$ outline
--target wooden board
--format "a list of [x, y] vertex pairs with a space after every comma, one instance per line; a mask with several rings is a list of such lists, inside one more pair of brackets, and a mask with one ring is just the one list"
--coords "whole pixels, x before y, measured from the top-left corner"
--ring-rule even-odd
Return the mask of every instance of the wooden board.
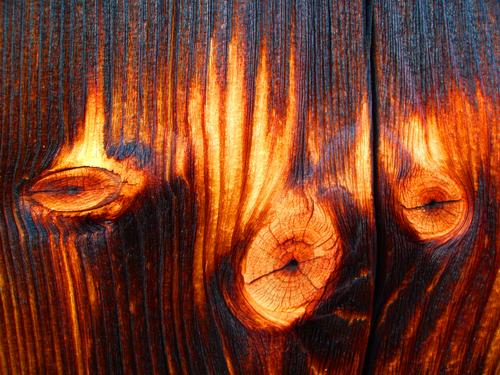
[[44, 3], [2, 4], [2, 214], [0, 368], [11, 373], [53, 372], [68, 373], [293, 373], [362, 371], [371, 320], [375, 234], [371, 186], [370, 115], [367, 74], [368, 46], [365, 36], [365, 11], [361, 1], [307, 3], [203, 2], [48, 1]]
[[375, 373], [447, 373], [458, 374], [497, 373], [500, 369], [499, 325], [500, 317], [500, 258], [496, 236], [499, 230], [498, 164], [499, 160], [498, 121], [498, 3], [485, 1], [468, 1], [453, 3], [422, 1], [415, 2], [382, 1], [374, 3], [373, 34], [374, 89], [376, 93], [377, 179], [378, 258], [374, 324], [370, 346], [369, 368]]
[[498, 220], [498, 53], [497, 8], [493, 2], [467, 1], [460, 5], [429, 2], [295, 1], [46, 0], [35, 2], [19, 0], [0, 3], [0, 210], [0, 374], [58, 373], [311, 374], [360, 373], [494, 373], [500, 358]]

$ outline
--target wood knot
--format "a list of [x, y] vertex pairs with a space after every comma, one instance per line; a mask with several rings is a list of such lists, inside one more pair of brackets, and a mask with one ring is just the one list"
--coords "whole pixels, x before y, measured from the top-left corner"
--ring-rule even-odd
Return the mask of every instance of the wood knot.
[[326, 286], [338, 264], [339, 256], [338, 235], [333, 223], [331, 215], [320, 203], [308, 197], [296, 194], [290, 194], [285, 198], [272, 210], [248, 248], [242, 263], [243, 289], [245, 299], [257, 313], [268, 321], [281, 326], [289, 324], [313, 309], [322, 296]]
[[34, 208], [41, 207], [48, 211], [71, 217], [82, 215], [90, 215], [94, 217], [103, 217], [107, 219], [115, 217], [130, 201], [136, 192], [137, 186], [125, 181], [117, 174], [104, 168], [83, 166], [53, 171], [43, 175], [24, 191], [23, 196], [33, 204]]
[[426, 171], [413, 176], [399, 188], [400, 214], [405, 222], [410, 226], [420, 240], [434, 240], [441, 239], [445, 240], [466, 230], [469, 211], [467, 195], [463, 187], [452, 179], [444, 175], [432, 174]]

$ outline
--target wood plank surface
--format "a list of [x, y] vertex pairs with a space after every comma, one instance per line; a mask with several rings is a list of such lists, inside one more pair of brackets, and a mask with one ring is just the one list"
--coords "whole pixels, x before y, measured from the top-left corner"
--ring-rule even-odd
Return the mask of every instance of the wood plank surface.
[[500, 333], [499, 176], [498, 108], [499, 6], [494, 0], [436, 1], [357, 0], [237, 1], [208, 0], [7, 0], [0, 3], [0, 374], [373, 374], [497, 374], [500, 370]]
[[206, 1], [47, 0], [41, 1], [6, 1], [1, 4], [0, 184], [2, 193], [0, 224], [0, 371], [7, 374], [56, 373], [136, 373], [245, 374], [358, 373], [362, 371], [372, 318], [375, 232], [372, 185], [371, 121], [368, 73], [369, 39], [366, 35], [366, 7], [362, 1], [237, 1]]
[[451, 2], [429, 1], [402, 2], [396, 1], [375, 1], [373, 5], [373, 38], [372, 55], [375, 119], [377, 142], [376, 196], [377, 200], [378, 253], [374, 324], [370, 342], [368, 365], [369, 372], [384, 374], [493, 374], [500, 372], [500, 257], [497, 236], [499, 232], [499, 149], [498, 128], [499, 100], [498, 61], [499, 54], [498, 1], [469, 1]]

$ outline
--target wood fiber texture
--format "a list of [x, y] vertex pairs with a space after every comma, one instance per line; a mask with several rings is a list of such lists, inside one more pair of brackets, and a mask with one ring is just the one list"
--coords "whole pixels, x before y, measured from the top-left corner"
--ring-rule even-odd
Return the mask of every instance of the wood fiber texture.
[[376, 138], [377, 179], [376, 194], [378, 257], [375, 308], [368, 366], [376, 373], [450, 373], [457, 374], [498, 373], [500, 369], [500, 257], [497, 236], [499, 232], [499, 204], [498, 73], [499, 42], [498, 25], [499, 3], [484, 1], [443, 2], [421, 1], [413, 2], [381, 1], [374, 4], [372, 57]]
[[500, 371], [500, 275], [498, 194], [498, 5], [493, 1], [373, 1], [71, 0], [3, 1], [0, 6], [0, 374], [58, 374], [350, 374], [493, 373]]

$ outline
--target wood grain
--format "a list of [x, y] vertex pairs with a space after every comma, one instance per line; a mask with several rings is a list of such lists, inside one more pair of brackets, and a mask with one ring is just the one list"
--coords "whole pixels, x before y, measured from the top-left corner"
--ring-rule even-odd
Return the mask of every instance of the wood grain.
[[[188, 1], [4, 1], [1, 6], [1, 51], [2, 55], [0, 171], [2, 197], [0, 271], [0, 368], [2, 373], [111, 373], [202, 373], [359, 373], [363, 367], [371, 320], [375, 234], [373, 207], [370, 102], [368, 91], [368, 40], [365, 34], [366, 10], [362, 1], [319, 2]], [[288, 274], [265, 276], [264, 263], [278, 270], [291, 262]], [[268, 243], [271, 231], [276, 238], [274, 244]]]
[[500, 277], [498, 193], [498, 5], [493, 1], [355, 1], [91, 0], [3, 1], [0, 6], [0, 368], [2, 374], [341, 374], [362, 373], [393, 374], [494, 374], [500, 370]]
[[498, 5], [488, 1], [441, 2], [423, 1], [402, 3], [395, 1], [378, 1], [374, 3], [373, 34], [373, 55], [377, 140], [377, 186], [378, 252], [375, 321], [370, 344], [368, 366], [373, 373], [412, 373], [498, 374], [500, 357], [499, 344], [500, 257], [498, 251], [498, 139]]

